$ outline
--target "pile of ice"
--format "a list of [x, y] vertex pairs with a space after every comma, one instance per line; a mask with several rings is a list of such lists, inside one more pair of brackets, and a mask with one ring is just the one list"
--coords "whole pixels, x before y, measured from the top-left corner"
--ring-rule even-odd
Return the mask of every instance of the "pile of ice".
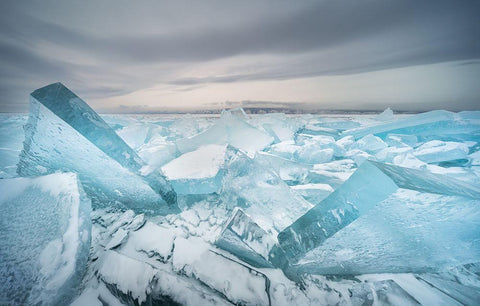
[[[31, 94], [28, 120], [21, 116], [0, 116], [0, 234], [3, 242], [0, 248], [1, 304], [150, 305], [154, 304], [215, 305], [233, 304], [248, 305], [476, 305], [480, 298], [480, 113], [435, 111], [414, 115], [398, 115], [388, 109], [379, 115], [291, 116], [276, 114], [249, 116], [241, 109], [225, 111], [219, 116], [98, 115], [86, 103], [59, 82], [37, 90]], [[19, 128], [25, 123], [25, 134]]]

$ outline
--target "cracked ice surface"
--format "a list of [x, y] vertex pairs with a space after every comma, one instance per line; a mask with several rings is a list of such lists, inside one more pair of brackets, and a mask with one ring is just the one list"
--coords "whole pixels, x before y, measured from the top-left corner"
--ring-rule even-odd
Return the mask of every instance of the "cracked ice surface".
[[[95, 209], [81, 226], [91, 225], [91, 245], [86, 234], [79, 242], [82, 250], [91, 250], [78, 267], [62, 293], [75, 292], [74, 305], [232, 305], [475, 305], [480, 298], [479, 199], [480, 121], [478, 112], [456, 113], [437, 111], [416, 115], [397, 115], [388, 110], [379, 116], [365, 115], [292, 116], [279, 114], [249, 116], [239, 109], [212, 116], [182, 115], [98, 115], [85, 112], [109, 125], [100, 125], [123, 140], [128, 155], [107, 154], [108, 149], [85, 136], [88, 132], [71, 126], [72, 121], [33, 103], [34, 122], [27, 127], [27, 135], [50, 136], [33, 138], [24, 149], [29, 155], [19, 158], [24, 138], [22, 126], [27, 120], [25, 116], [0, 115], [0, 173], [2, 180], [39, 180], [43, 178], [17, 178], [16, 165], [19, 161], [22, 175], [69, 176], [58, 172], [73, 171], [77, 173], [77, 186], [83, 186]], [[0, 196], [17, 191], [20, 202], [4, 201], [1, 208], [19, 211], [16, 219], [2, 217], [2, 234], [15, 251], [2, 251], [2, 265], [6, 258], [19, 262], [30, 249], [22, 246], [49, 245], [41, 258], [29, 257], [28, 267], [50, 267], [53, 274], [64, 275], [56, 260], [55, 251], [69, 249], [60, 247], [61, 233], [50, 236], [50, 227], [41, 225], [59, 205], [55, 194], [65, 186], [57, 180], [47, 186], [22, 190], [19, 182], [4, 188]], [[159, 211], [156, 205], [164, 203], [147, 174], [163, 170], [178, 195], [178, 211]], [[29, 290], [22, 277], [2, 274], [2, 284], [23, 284], [16, 294], [23, 295]], [[49, 304], [48, 291], [40, 289], [34, 298]], [[122, 158], [140, 157], [138, 166], [126, 166]], [[56, 220], [65, 227], [70, 219], [65, 216]], [[10, 296], [0, 300], [0, 305], [16, 301]], [[76, 196], [61, 200], [68, 208]], [[25, 226], [20, 240], [16, 229]], [[42, 288], [42, 281], [34, 288]]]
[[0, 304], [35, 304], [39, 303], [54, 304], [61, 304], [68, 303], [78, 292], [78, 288], [85, 270], [89, 252], [91, 224], [90, 218], [91, 204], [74, 173], [57, 173], [35, 178], [22, 178], [0, 179], [0, 238], [2, 242], [0, 246], [0, 276], [2, 280], [0, 284]]

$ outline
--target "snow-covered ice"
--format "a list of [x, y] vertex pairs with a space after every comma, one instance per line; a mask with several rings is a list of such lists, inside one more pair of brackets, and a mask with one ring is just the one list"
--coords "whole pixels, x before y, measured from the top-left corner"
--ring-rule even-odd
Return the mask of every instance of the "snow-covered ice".
[[30, 115], [0, 115], [0, 183], [1, 287], [0, 304], [147, 305], [157, 304], [178, 305], [468, 305], [475, 305], [480, 297], [480, 205], [480, 112], [451, 112], [438, 110], [415, 115], [399, 115], [388, 109], [381, 114], [289, 115], [282, 114], [248, 115], [241, 109], [228, 110], [219, 115], [98, 115], [84, 101], [60, 84], [53, 84], [32, 93]]
[[79, 291], [82, 278], [88, 260], [91, 236], [91, 222], [90, 217], [91, 203], [74, 173], [57, 173], [35, 178], [22, 178], [0, 179], [0, 237], [2, 242], [0, 246], [0, 303], [4, 304], [64, 304], [69, 302]]
[[177, 194], [204, 194], [215, 193], [220, 189], [223, 176], [223, 171], [222, 169], [224, 165], [227, 146], [223, 145], [210, 144], [210, 145], [201, 146], [197, 150], [186, 153], [171, 161], [161, 168], [163, 172], [170, 181]]

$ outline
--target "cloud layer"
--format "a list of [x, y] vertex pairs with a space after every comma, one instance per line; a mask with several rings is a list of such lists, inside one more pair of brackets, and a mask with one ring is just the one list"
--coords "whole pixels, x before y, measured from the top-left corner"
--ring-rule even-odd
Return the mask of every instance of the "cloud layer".
[[[323, 91], [328, 90], [324, 83], [331, 83], [338, 75], [366, 74], [381, 70], [397, 73], [398, 68], [459, 61], [467, 67], [458, 79], [480, 75], [478, 60], [480, 56], [480, 3], [476, 1], [309, 1], [244, 1], [240, 2], [220, 1], [115, 1], [67, 3], [52, 0], [19, 2], [6, 0], [0, 3], [0, 111], [26, 111], [29, 92], [50, 82], [61, 81], [102, 109], [115, 108], [128, 97], [148, 100], [151, 107], [201, 107], [208, 104], [242, 99], [245, 95], [233, 94], [226, 97], [224, 92], [236, 86], [255, 89], [248, 98], [252, 100], [271, 99], [281, 95], [283, 81], [306, 81], [299, 86], [317, 85]], [[321, 98], [321, 92], [312, 90], [310, 96], [299, 97], [297, 102], [306, 102], [326, 106], [349, 99], [351, 107], [362, 108], [369, 95], [338, 98], [331, 96], [329, 101]], [[403, 102], [413, 108], [421, 102], [424, 94], [432, 108], [446, 106], [426, 92], [419, 91], [417, 98], [406, 95]], [[469, 92], [464, 96], [453, 96], [464, 103], [460, 107], [475, 109], [478, 97]], [[172, 92], [181, 93], [190, 92], [191, 98], [178, 104]], [[431, 74], [432, 79], [453, 72], [450, 68]], [[343, 82], [346, 92], [354, 84], [343, 78]], [[263, 92], [269, 88], [278, 92], [268, 97]], [[146, 104], [141, 101], [130, 101], [129, 107]], [[408, 80], [403, 80], [402, 88], [408, 88]], [[450, 84], [452, 92], [458, 92], [454, 84]], [[195, 100], [196, 95], [201, 97], [208, 100]], [[271, 86], [272, 82], [280, 84], [277, 88]], [[342, 89], [342, 85], [335, 85], [335, 90]], [[397, 97], [394, 103], [403, 103]], [[468, 91], [476, 89], [462, 86]], [[169, 94], [168, 101], [161, 98]]]

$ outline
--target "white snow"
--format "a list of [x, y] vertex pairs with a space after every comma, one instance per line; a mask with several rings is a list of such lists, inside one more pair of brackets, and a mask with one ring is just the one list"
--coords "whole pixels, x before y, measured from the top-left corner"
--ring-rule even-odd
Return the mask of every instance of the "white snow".
[[126, 294], [131, 294], [139, 303], [146, 302], [147, 294], [151, 292], [151, 288], [150, 285], [156, 273], [154, 269], [148, 264], [128, 257], [111, 250], [104, 255], [103, 262], [98, 272], [100, 277], [105, 281], [118, 287], [119, 290]]
[[207, 285], [220, 291], [231, 301], [236, 304], [268, 304], [268, 299], [266, 291], [266, 279], [260, 275], [251, 272], [249, 268], [218, 254], [211, 251], [209, 245], [199, 238], [192, 237], [188, 239], [182, 238], [176, 238], [173, 259], [173, 266], [176, 271], [181, 271], [198, 279]]
[[131, 247], [140, 252], [145, 252], [149, 257], [156, 256], [160, 256], [160, 259], [164, 261], [170, 256], [173, 248], [173, 243], [176, 236], [180, 235], [180, 231], [174, 228], [168, 228], [162, 227], [151, 222], [146, 222], [144, 226], [135, 232], [131, 232], [127, 244], [127, 248]]
[[172, 180], [185, 179], [185, 178], [192, 179], [208, 178], [215, 177], [222, 166], [223, 166], [226, 152], [226, 145], [220, 145], [212, 144], [203, 146], [194, 151], [186, 153], [168, 163], [162, 167], [162, 170], [168, 179]]
[[120, 245], [126, 241], [128, 237], [128, 231], [125, 230], [121, 228], [117, 230], [117, 231], [109, 242], [105, 247], [107, 249], [112, 249]]
[[292, 189], [297, 190], [306, 190], [315, 189], [332, 192], [334, 191], [332, 187], [328, 184], [323, 184], [319, 183], [315, 184], [311, 183], [310, 184], [298, 185], [292, 186]]

